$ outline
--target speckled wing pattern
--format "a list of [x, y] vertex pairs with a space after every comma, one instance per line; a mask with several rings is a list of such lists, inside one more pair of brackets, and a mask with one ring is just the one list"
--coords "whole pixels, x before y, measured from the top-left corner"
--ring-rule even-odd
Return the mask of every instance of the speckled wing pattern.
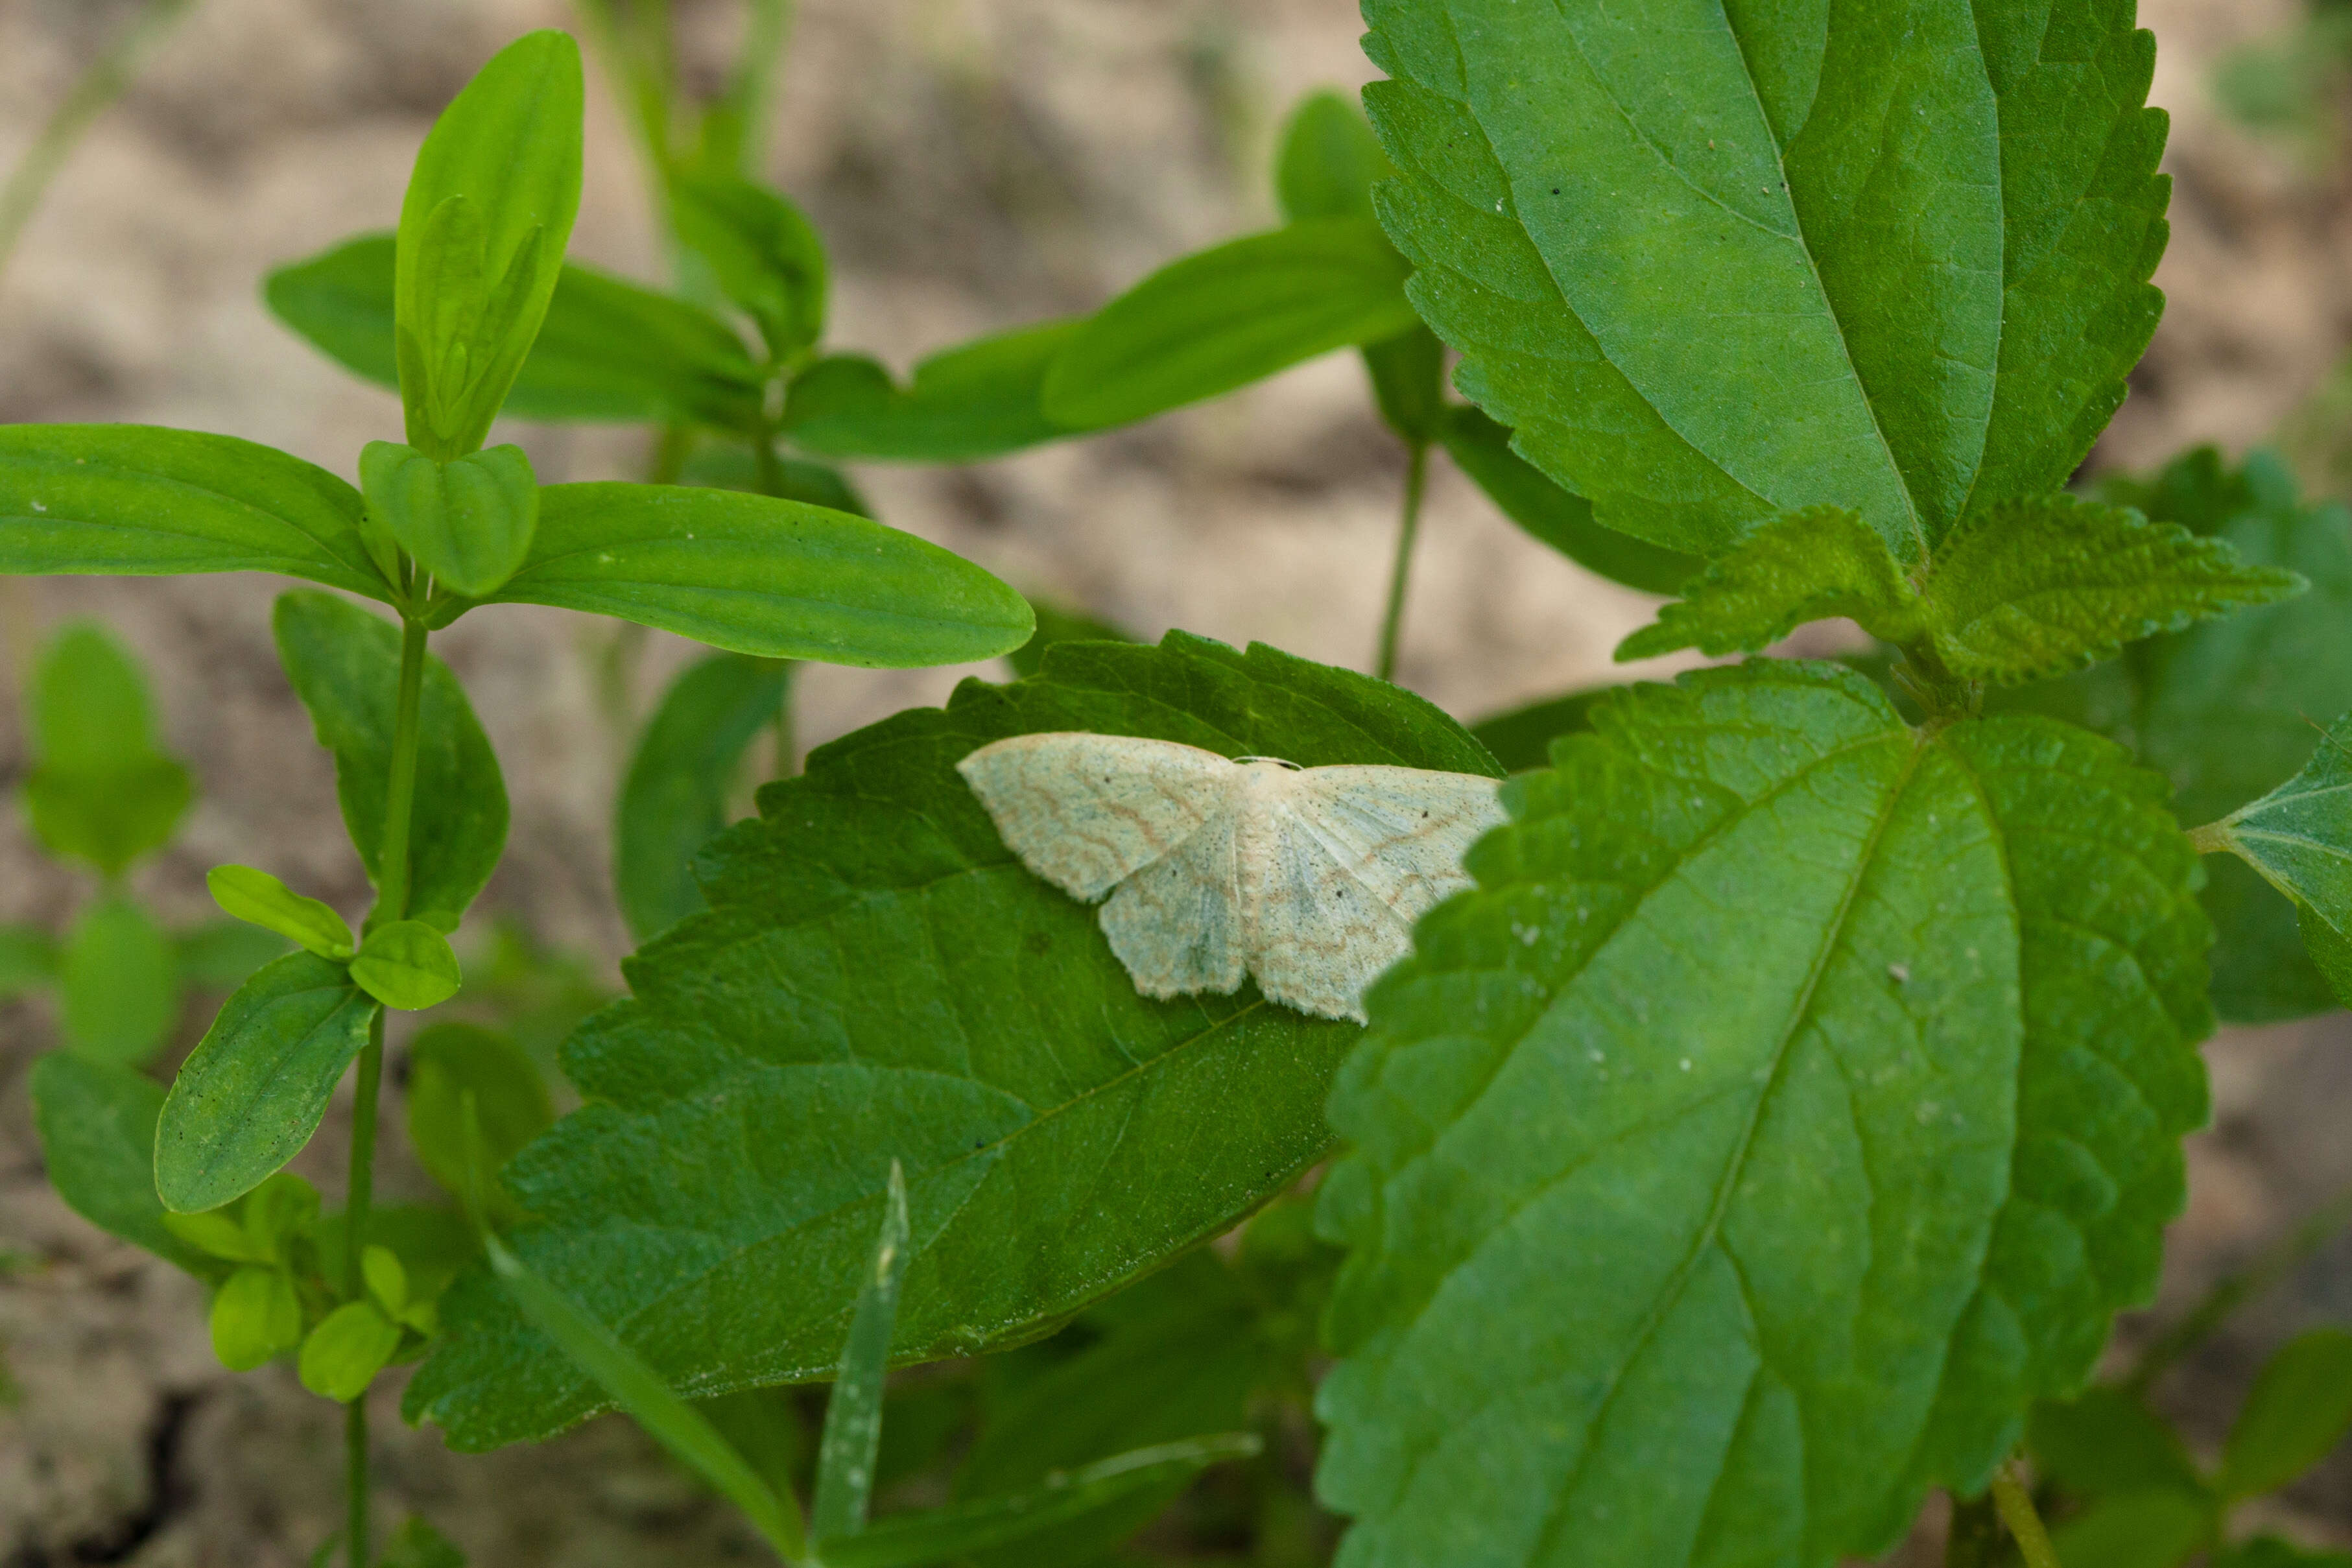
[[1475, 837], [1505, 820], [1494, 779], [1383, 765], [1300, 769], [1266, 758], [1239, 762], [1173, 742], [1080, 733], [1041, 733], [1011, 738], [976, 750], [958, 765], [1011, 848], [1033, 872], [1087, 902], [1109, 895], [1098, 919], [1113, 950], [1143, 994], [1159, 998], [1200, 992], [1231, 993], [1251, 973], [1269, 998], [1317, 1016], [1363, 1021], [1363, 989], [1408, 950], [1412, 922], [1437, 901], [1469, 884], [1461, 858]]

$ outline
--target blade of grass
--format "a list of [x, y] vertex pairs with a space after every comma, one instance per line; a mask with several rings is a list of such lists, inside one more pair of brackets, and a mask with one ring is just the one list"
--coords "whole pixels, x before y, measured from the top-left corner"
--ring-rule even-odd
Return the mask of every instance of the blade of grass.
[[868, 1275], [861, 1289], [828, 1405], [821, 1444], [811, 1522], [815, 1539], [827, 1543], [860, 1533], [866, 1525], [879, 1443], [884, 1388], [900, 1288], [906, 1267], [909, 1226], [903, 1170], [894, 1158], [890, 1171], [883, 1220]]

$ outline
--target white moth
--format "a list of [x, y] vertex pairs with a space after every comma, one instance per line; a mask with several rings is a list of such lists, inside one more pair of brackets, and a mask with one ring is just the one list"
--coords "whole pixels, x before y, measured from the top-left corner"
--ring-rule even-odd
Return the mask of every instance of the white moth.
[[1183, 743], [1062, 731], [1017, 736], [980, 748], [957, 764], [1008, 846], [1034, 873], [1087, 903], [1105, 899], [1099, 924], [1141, 994], [1154, 997], [1237, 990], [1246, 971], [1270, 999], [1320, 1016], [1363, 1021], [1362, 992], [1409, 949], [1412, 922], [1442, 899], [1472, 884], [1461, 863], [1471, 842], [1505, 820], [1496, 779], [1392, 766], [1300, 767], [1268, 758], [1233, 759]]

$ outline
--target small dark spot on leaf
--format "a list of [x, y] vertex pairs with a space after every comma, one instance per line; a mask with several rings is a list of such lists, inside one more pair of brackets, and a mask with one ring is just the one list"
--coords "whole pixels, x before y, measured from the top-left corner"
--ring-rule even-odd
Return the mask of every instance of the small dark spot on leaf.
[[1043, 931], [1033, 931], [1024, 940], [1024, 952], [1034, 956], [1041, 956], [1050, 952], [1053, 946], [1052, 938]]

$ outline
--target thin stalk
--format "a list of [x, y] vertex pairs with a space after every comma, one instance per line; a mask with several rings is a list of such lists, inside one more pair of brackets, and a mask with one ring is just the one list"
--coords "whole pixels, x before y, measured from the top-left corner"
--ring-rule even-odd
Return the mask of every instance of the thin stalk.
[[369, 1437], [364, 1395], [352, 1401], [346, 1408], [345, 1436], [347, 1468], [346, 1476], [348, 1508], [346, 1525], [347, 1548], [346, 1560], [352, 1568], [367, 1568], [371, 1561], [370, 1544]]
[[1992, 1477], [1991, 1492], [1993, 1502], [2028, 1568], [2061, 1568], [2060, 1562], [2029, 1490], [2016, 1475], [2015, 1461], [2004, 1462]]
[[772, 429], [763, 424], [754, 437], [752, 446], [755, 461], [757, 481], [762, 494], [782, 499], [784, 487], [783, 470], [775, 446]]
[[1402, 621], [1427, 477], [1428, 444], [1417, 441], [1410, 446], [1397, 545], [1389, 588], [1375, 671], [1381, 680], [1392, 680], [1396, 666]]
[[2191, 847], [2200, 856], [2232, 852], [2228, 819], [2224, 819], [2185, 831]]
[[2352, 1189], [2347, 1189], [2326, 1203], [2288, 1233], [2260, 1252], [2247, 1265], [2219, 1280], [2195, 1307], [2147, 1347], [2120, 1385], [2128, 1394], [2143, 1397], [2162, 1374], [2210, 1338], [2226, 1320], [2246, 1302], [2277, 1286], [2352, 1224]]
[[142, 11], [127, 23], [73, 85], [0, 190], [0, 268], [4, 268], [29, 218], [69, 153], [97, 117], [128, 88], [141, 58], [193, 5], [193, 0], [151, 0]]
[[715, 111], [723, 108], [731, 115], [733, 142], [728, 163], [740, 172], [757, 175], [777, 97], [776, 87], [794, 9], [790, 0], [747, 0], [747, 15], [742, 46]]

